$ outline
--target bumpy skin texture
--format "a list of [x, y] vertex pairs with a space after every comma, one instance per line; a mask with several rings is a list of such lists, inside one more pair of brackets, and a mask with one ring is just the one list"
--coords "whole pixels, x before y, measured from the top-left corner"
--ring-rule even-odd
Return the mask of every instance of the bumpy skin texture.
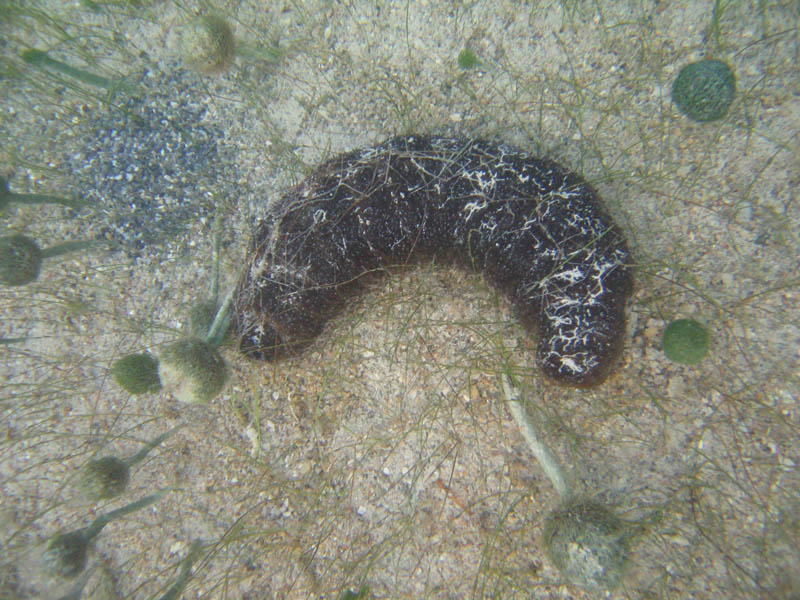
[[532, 157], [510, 146], [453, 138], [412, 136], [395, 138], [380, 145], [344, 154], [321, 165], [296, 187], [292, 188], [257, 226], [237, 292], [233, 324], [245, 354], [270, 360], [299, 351], [322, 332], [323, 326], [374, 273], [421, 259], [453, 260], [482, 272], [511, 302], [525, 326], [540, 336], [536, 357], [545, 374], [558, 383], [586, 387], [603, 381], [621, 349], [624, 330], [624, 305], [632, 290], [631, 260], [624, 237], [603, 208], [596, 192], [580, 178], [553, 162]]

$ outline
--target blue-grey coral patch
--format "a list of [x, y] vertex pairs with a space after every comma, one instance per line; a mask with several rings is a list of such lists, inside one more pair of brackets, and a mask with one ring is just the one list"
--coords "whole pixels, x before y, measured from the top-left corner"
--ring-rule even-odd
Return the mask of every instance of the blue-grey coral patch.
[[555, 381], [580, 387], [599, 383], [608, 374], [623, 344], [625, 304], [632, 291], [631, 259], [625, 239], [590, 186], [552, 161], [535, 158], [507, 145], [452, 138], [415, 136], [394, 138], [381, 145], [344, 154], [319, 166], [301, 183], [287, 192], [256, 228], [245, 269], [239, 281], [234, 322], [244, 353], [271, 360], [300, 350], [320, 333], [325, 323], [346, 305], [349, 295], [362, 288], [368, 274], [423, 258], [446, 258], [481, 271], [511, 302], [525, 326], [539, 335], [537, 359], [544, 372]]
[[167, 73], [148, 68], [133, 84], [134, 91], [117, 99], [115, 105], [89, 116], [87, 130], [82, 133], [81, 146], [66, 159], [74, 178], [74, 186], [85, 199], [96, 205], [103, 219], [102, 234], [119, 242], [130, 252], [137, 253], [147, 246], [167, 243], [185, 231], [188, 223], [213, 211], [211, 191], [221, 177], [222, 154], [218, 141], [222, 135], [218, 128], [204, 121], [208, 99], [207, 94], [198, 94], [192, 83], [193, 77], [178, 68]]

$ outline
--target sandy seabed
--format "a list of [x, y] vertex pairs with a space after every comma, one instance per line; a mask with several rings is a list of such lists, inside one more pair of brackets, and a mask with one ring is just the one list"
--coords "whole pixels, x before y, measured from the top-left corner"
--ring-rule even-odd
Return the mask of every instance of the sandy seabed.
[[[797, 3], [736, 2], [714, 15], [712, 3], [414, 2], [242, 2], [217, 7], [233, 25], [240, 51], [230, 70], [206, 77], [183, 69], [177, 40], [199, 4], [167, 1], [139, 7], [118, 3], [4, 2], [0, 126], [0, 171], [15, 191], [92, 198], [92, 206], [76, 211], [53, 205], [10, 207], [2, 226], [50, 245], [66, 239], [109, 238], [114, 246], [46, 260], [40, 279], [27, 287], [0, 289], [1, 338], [26, 338], [0, 346], [2, 428], [0, 460], [0, 598], [57, 598], [73, 585], [43, 576], [38, 560], [46, 540], [159, 488], [174, 487], [163, 501], [106, 527], [91, 549], [84, 598], [157, 598], [169, 588], [192, 541], [202, 542], [183, 598], [340, 598], [364, 588], [375, 598], [597, 598], [564, 580], [540, 548], [543, 520], [559, 498], [524, 444], [502, 400], [499, 373], [515, 373], [529, 413], [577, 489], [640, 526], [623, 583], [608, 598], [794, 598], [800, 590], [798, 443], [800, 210], [798, 206], [800, 106]], [[272, 364], [252, 362], [223, 345], [231, 376], [222, 394], [206, 407], [182, 405], [167, 392], [131, 397], [108, 376], [111, 363], [127, 353], [158, 350], [188, 331], [188, 309], [211, 290], [215, 214], [221, 221], [221, 290], [237, 280], [253, 224], [274, 199], [326, 157], [409, 132], [478, 137], [507, 143], [557, 160], [592, 182], [628, 238], [638, 266], [623, 358], [611, 379], [591, 391], [559, 388], [543, 380], [532, 359], [535, 345], [482, 276], [435, 264], [397, 271], [356, 301], [302, 356]], [[683, 64], [706, 57], [724, 59], [737, 75], [737, 95], [725, 119], [703, 125], [686, 120], [670, 102], [671, 84]], [[89, 504], [76, 488], [78, 469], [96, 455], [132, 455], [147, 441], [179, 423], [182, 427], [135, 469], [123, 499]], [[711, 354], [695, 367], [670, 363], [659, 348], [666, 323], [689, 316], [709, 326]], [[109, 101], [102, 91], [18, 59], [25, 47], [47, 49], [53, 57], [112, 78], [126, 75], [137, 84]], [[152, 110], [151, 135], [128, 136], [114, 105], [139, 96], [129, 111]], [[480, 62], [470, 70], [459, 69], [457, 55], [472, 48]], [[90, 157], [110, 173], [98, 180], [79, 167]], [[158, 194], [137, 168], [160, 170]], [[133, 240], [136, 222], [149, 232], [143, 242]], [[197, 158], [213, 146], [214, 161]]]

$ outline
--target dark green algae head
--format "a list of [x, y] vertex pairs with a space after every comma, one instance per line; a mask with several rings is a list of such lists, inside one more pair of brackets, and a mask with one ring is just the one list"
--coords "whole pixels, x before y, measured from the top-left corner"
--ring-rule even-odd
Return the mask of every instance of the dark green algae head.
[[715, 59], [706, 59], [688, 64], [681, 69], [672, 86], [672, 99], [679, 110], [690, 119], [699, 122], [708, 122], [722, 119], [727, 113], [734, 99], [736, 86], [734, 73], [726, 63]]
[[667, 358], [674, 362], [689, 365], [697, 364], [708, 354], [710, 343], [710, 335], [706, 327], [693, 319], [685, 318], [672, 321], [665, 329], [662, 338], [662, 348]]
[[25, 285], [36, 280], [40, 273], [43, 256], [42, 250], [34, 240], [24, 235], [17, 234], [0, 237], [0, 284], [11, 286]]

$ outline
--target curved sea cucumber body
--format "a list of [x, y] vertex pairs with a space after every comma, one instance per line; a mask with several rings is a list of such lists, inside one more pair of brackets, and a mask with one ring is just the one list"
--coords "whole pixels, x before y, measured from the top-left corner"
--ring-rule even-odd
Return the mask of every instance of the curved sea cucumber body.
[[591, 386], [605, 379], [623, 346], [625, 304], [632, 291], [631, 258], [624, 237], [604, 209], [595, 191], [580, 178], [549, 160], [535, 158], [507, 145], [454, 138], [410, 136], [394, 138], [377, 146], [346, 153], [320, 165], [305, 180], [287, 192], [257, 226], [236, 295], [234, 326], [245, 354], [270, 360], [299, 351], [320, 334], [326, 322], [341, 310], [348, 298], [374, 273], [421, 259], [450, 259], [482, 272], [511, 302], [524, 326], [539, 336], [537, 360], [546, 375], [557, 382], [578, 386]]

